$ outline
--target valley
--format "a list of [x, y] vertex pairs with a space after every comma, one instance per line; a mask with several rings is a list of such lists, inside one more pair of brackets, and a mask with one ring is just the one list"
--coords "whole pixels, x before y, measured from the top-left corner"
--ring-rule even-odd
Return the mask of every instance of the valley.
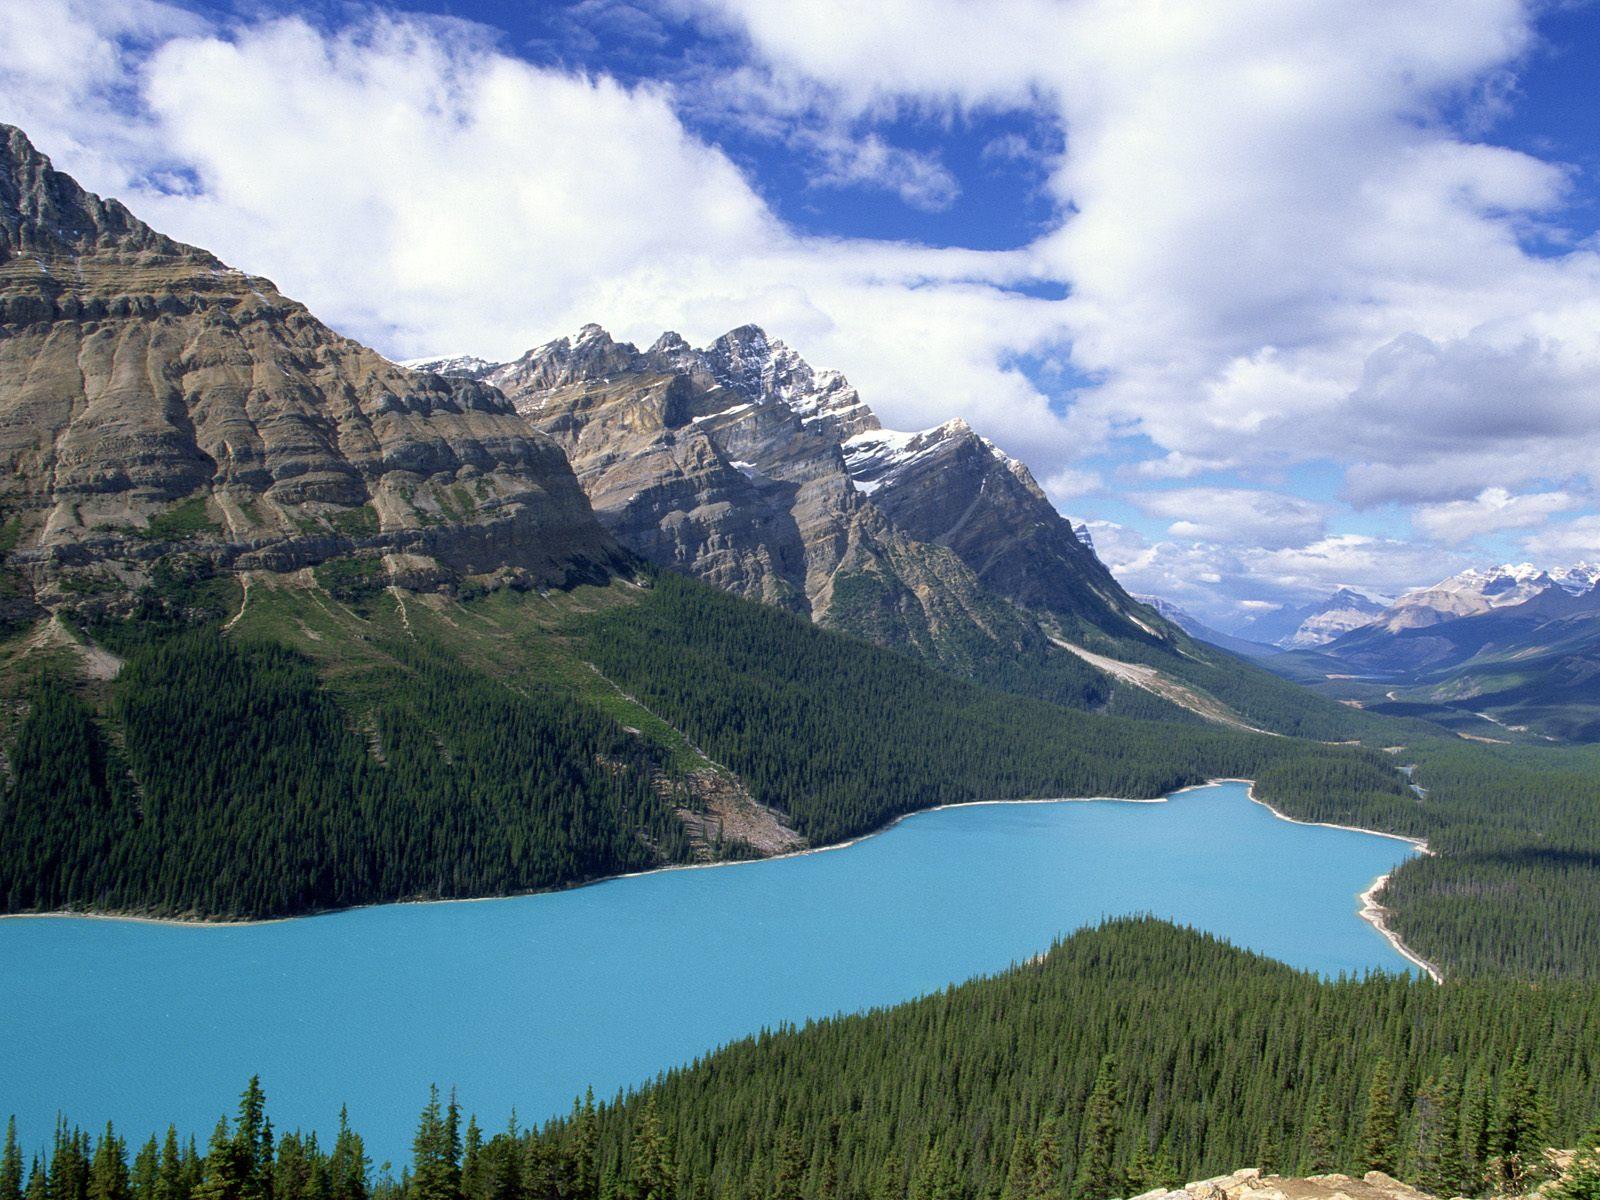
[[[855, 387], [750, 323], [696, 347], [669, 330], [643, 350], [593, 324], [501, 363], [465, 355], [401, 365], [338, 333], [270, 283], [160, 233], [55, 169], [19, 128], [0, 126], [0, 967], [4, 1110], [50, 1162], [24, 1177], [14, 1139], [0, 1164], [0, 1200], [905, 1200], [1099, 1200], [1240, 1162], [1401, 1170], [1443, 1189], [1506, 1194], [1546, 1135], [1573, 1141], [1600, 1104], [1600, 737], [1594, 572], [1470, 571], [1386, 603], [1353, 587], [1222, 635], [1158, 597], [1133, 597], [1025, 465], [959, 416], [916, 430], [888, 430]], [[130, 1164], [114, 1131], [92, 1141], [50, 1114], [174, 1135]], [[256, 1086], [198, 1153], [221, 1097], [259, 1073], [288, 1132], [274, 1143]], [[455, 1098], [415, 1111], [429, 1081], [461, 1088], [507, 1132], [461, 1131]]]

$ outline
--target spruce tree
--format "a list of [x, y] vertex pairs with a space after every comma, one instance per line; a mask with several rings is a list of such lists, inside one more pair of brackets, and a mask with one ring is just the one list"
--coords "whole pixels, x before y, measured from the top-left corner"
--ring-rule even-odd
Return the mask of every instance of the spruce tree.
[[877, 1171], [873, 1184], [871, 1200], [906, 1200], [905, 1164], [898, 1154], [891, 1151], [884, 1158]]
[[597, 1200], [598, 1181], [596, 1168], [599, 1133], [593, 1087], [587, 1089], [580, 1111], [575, 1100], [573, 1121], [574, 1129], [571, 1172], [572, 1186], [571, 1200]]
[[252, 1076], [241, 1096], [238, 1117], [234, 1131], [235, 1153], [241, 1173], [242, 1200], [272, 1200], [273, 1170], [273, 1135], [265, 1110], [265, 1097], [260, 1085], [259, 1076]]
[[1001, 1194], [1002, 1200], [1030, 1200], [1033, 1194], [1034, 1166], [1033, 1143], [1020, 1129], [1014, 1135], [1005, 1180]]
[[328, 1164], [329, 1200], [368, 1200], [368, 1177], [369, 1163], [361, 1136], [350, 1128], [347, 1109], [341, 1106], [338, 1132]]
[[[663, 1129], [657, 1111], [654, 1095], [647, 1100], [640, 1113], [631, 1148], [631, 1166], [630, 1193], [632, 1200], [674, 1200], [676, 1176], [670, 1141]], [[795, 1188], [799, 1185], [799, 1157], [797, 1147], [794, 1158]]]
[[130, 1185], [124, 1144], [108, 1122], [104, 1132], [97, 1142], [88, 1175], [88, 1200], [130, 1200]]
[[1440, 1076], [1430, 1076], [1419, 1090], [1413, 1108], [1410, 1178], [1423, 1190], [1437, 1196], [1452, 1196], [1459, 1193], [1464, 1183], [1460, 1141], [1461, 1119], [1459, 1086], [1447, 1058]]
[[201, 1178], [194, 1192], [197, 1200], [244, 1200], [245, 1179], [247, 1167], [240, 1159], [237, 1140], [230, 1133], [226, 1117], [220, 1118], [214, 1130], [203, 1161]]
[[1460, 1139], [1462, 1163], [1462, 1191], [1475, 1194], [1488, 1180], [1489, 1174], [1491, 1110], [1487, 1077], [1481, 1069], [1472, 1074], [1464, 1095]]
[[1125, 1183], [1115, 1168], [1116, 1138], [1120, 1120], [1122, 1101], [1115, 1059], [1108, 1055], [1101, 1063], [1085, 1108], [1079, 1146], [1073, 1192], [1077, 1200], [1103, 1200], [1123, 1192]]
[[1380, 1059], [1374, 1069], [1369, 1089], [1358, 1157], [1358, 1165], [1361, 1172], [1378, 1171], [1393, 1175], [1397, 1172], [1398, 1122], [1390, 1067], [1387, 1060]]
[[459, 1170], [453, 1154], [454, 1144], [447, 1116], [441, 1105], [437, 1085], [430, 1088], [430, 1099], [420, 1115], [418, 1129], [413, 1141], [412, 1175], [408, 1189], [408, 1200], [459, 1200]]
[[1546, 1118], [1538, 1087], [1520, 1051], [1508, 1071], [1502, 1078], [1495, 1108], [1494, 1122], [1490, 1134], [1490, 1174], [1498, 1189], [1511, 1194], [1525, 1194], [1543, 1176]]
[[785, 1123], [778, 1132], [773, 1154], [771, 1177], [771, 1200], [801, 1200], [804, 1167], [802, 1151], [796, 1131], [791, 1124]]
[[160, 1164], [156, 1181], [155, 1200], [188, 1200], [189, 1194], [182, 1154], [180, 1150], [175, 1126], [169, 1125], [162, 1147]]
[[23, 1200], [24, 1175], [23, 1160], [17, 1137], [15, 1115], [8, 1119], [3, 1146], [0, 1150], [0, 1200]]
[[1034, 1144], [1034, 1180], [1031, 1195], [1034, 1200], [1058, 1200], [1062, 1195], [1062, 1164], [1059, 1146], [1052, 1121], [1046, 1121], [1042, 1126]]
[[160, 1147], [153, 1134], [144, 1144], [136, 1156], [130, 1174], [130, 1187], [133, 1200], [156, 1200], [160, 1168]]

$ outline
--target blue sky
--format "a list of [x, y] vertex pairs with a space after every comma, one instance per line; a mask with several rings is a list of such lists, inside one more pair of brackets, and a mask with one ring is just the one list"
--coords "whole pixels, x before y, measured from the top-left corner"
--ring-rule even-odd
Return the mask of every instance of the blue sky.
[[1134, 589], [1162, 594], [1223, 625], [1262, 604], [1300, 600], [1345, 584], [1390, 594], [1483, 561], [1600, 559], [1591, 465], [1600, 432], [1600, 156], [1600, 14], [1593, 5], [1494, 0], [1210, 0], [892, 0], [788, 4], [773, 0], [429, 0], [410, 4], [40, 0], [0, 9], [0, 111], [93, 189], [121, 196], [152, 223], [271, 278], [339, 328], [397, 357], [457, 350], [504, 358], [591, 320], [636, 340], [673, 326], [697, 342], [752, 319], [823, 367], [842, 368], [889, 425], [917, 428], [959, 414], [1027, 463], [1065, 513], [1091, 521], [1104, 557]]

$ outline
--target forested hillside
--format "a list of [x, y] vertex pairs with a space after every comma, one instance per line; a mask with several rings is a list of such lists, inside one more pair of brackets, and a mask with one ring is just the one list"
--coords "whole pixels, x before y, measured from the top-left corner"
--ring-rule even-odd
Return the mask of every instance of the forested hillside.
[[1523, 1193], [1542, 1180], [1544, 1147], [1575, 1144], [1600, 1110], [1600, 1012], [1587, 985], [1445, 984], [1389, 975], [1326, 982], [1195, 933], [1150, 920], [1122, 920], [1074, 935], [1037, 961], [895, 1008], [767, 1033], [739, 1042], [624, 1098], [576, 1104], [569, 1118], [526, 1132], [497, 1113], [483, 1125], [435, 1091], [421, 1112], [412, 1160], [400, 1177], [371, 1175], [359, 1135], [341, 1119], [329, 1146], [306, 1133], [271, 1133], [259, 1088], [251, 1082], [234, 1121], [219, 1124], [203, 1155], [170, 1133], [133, 1154], [114, 1129], [94, 1138], [63, 1126], [49, 1155], [25, 1169], [24, 1149], [9, 1142], [0, 1163], [0, 1200], [203, 1200], [223, 1196], [300, 1200], [945, 1200], [1106, 1200], [1250, 1165], [1291, 1173], [1384, 1170], [1439, 1196]]
[[[1361, 825], [1428, 839], [1436, 853], [1401, 866], [1384, 897], [1407, 944], [1450, 974], [1600, 977], [1600, 766], [1588, 752], [1482, 746], [1379, 722], [1409, 744], [1336, 745], [1229, 730], [1198, 721], [1160, 722], [1080, 712], [981, 688], [906, 658], [667, 573], [645, 588], [624, 584], [541, 595], [503, 589], [475, 597], [419, 596], [324, 575], [322, 582], [254, 576], [247, 595], [208, 579], [147, 592], [131, 618], [99, 621], [49, 644], [35, 626], [0, 644], [10, 777], [0, 795], [0, 900], [10, 912], [68, 908], [214, 917], [259, 917], [400, 898], [494, 894], [555, 887], [628, 869], [763, 852], [721, 831], [757, 826], [817, 845], [858, 835], [914, 809], [966, 800], [1100, 794], [1146, 798], [1213, 777], [1253, 777], [1258, 796], [1297, 818]], [[113, 681], [80, 674], [89, 637], [126, 661]], [[1395, 767], [1415, 763], [1420, 796]]]
[[[501, 592], [464, 603], [437, 596], [426, 603], [333, 578], [328, 587], [255, 582], [232, 623], [185, 590], [149, 594], [133, 618], [99, 620], [74, 634], [120, 652], [126, 662], [113, 681], [74, 688], [71, 658], [38, 659], [36, 629], [0, 647], [16, 663], [49, 662], [14, 692], [18, 721], [1, 811], [0, 900], [10, 912], [67, 908], [232, 918], [269, 916], [408, 897], [455, 897], [541, 889], [689, 858], [683, 812], [698, 807], [689, 776], [709, 760], [731, 770], [760, 809], [774, 811], [813, 845], [857, 835], [911, 810], [965, 800], [1101, 794], [1147, 797], [1220, 775], [1272, 778], [1272, 764], [1293, 762], [1302, 790], [1316, 791], [1319, 778], [1351, 795], [1404, 796], [1399, 778], [1372, 753], [1215, 729], [1087, 714], [984, 690], [913, 661], [669, 574], [649, 588], [590, 589], [590, 602]], [[203, 625], [187, 631], [170, 614], [178, 602]], [[701, 850], [748, 853], [732, 843]]]

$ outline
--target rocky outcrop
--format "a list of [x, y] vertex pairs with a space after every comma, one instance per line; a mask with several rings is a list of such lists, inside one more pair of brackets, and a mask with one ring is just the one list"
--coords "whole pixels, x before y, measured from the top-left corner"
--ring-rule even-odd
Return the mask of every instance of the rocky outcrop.
[[92, 196], [50, 165], [18, 129], [0, 126], [0, 519], [8, 533], [10, 574], [35, 602], [52, 608], [98, 590], [124, 593], [175, 547], [225, 568], [292, 569], [343, 554], [402, 555], [412, 580], [508, 575], [539, 585], [602, 577], [627, 559], [596, 521], [558, 446], [530, 430], [499, 391], [480, 383], [408, 371], [332, 331], [266, 281], [229, 268], [210, 254], [155, 233], [115, 201]]
[[959, 420], [915, 435], [885, 430], [853, 386], [836, 372], [816, 372], [793, 350], [755, 326], [740, 327], [698, 350], [670, 332], [642, 351], [593, 325], [496, 368], [460, 368], [502, 388], [525, 417], [564, 448], [599, 517], [625, 545], [659, 565], [682, 569], [736, 594], [773, 603], [888, 645], [911, 646], [949, 663], [986, 646], [1050, 653], [1038, 619], [1158, 639], [1163, 632], [1128, 614], [1139, 611], [1021, 465]]
[[[1133, 1200], [1436, 1200], [1433, 1196], [1380, 1171], [1369, 1171], [1360, 1178], [1336, 1173], [1294, 1177], [1264, 1173], [1258, 1168], [1248, 1168], [1223, 1176], [1188, 1183], [1178, 1189], [1155, 1189], [1141, 1194]], [[1549, 1195], [1571, 1164], [1574, 1152], [1566, 1150], [1547, 1150], [1548, 1180], [1530, 1193], [1528, 1199]]]

